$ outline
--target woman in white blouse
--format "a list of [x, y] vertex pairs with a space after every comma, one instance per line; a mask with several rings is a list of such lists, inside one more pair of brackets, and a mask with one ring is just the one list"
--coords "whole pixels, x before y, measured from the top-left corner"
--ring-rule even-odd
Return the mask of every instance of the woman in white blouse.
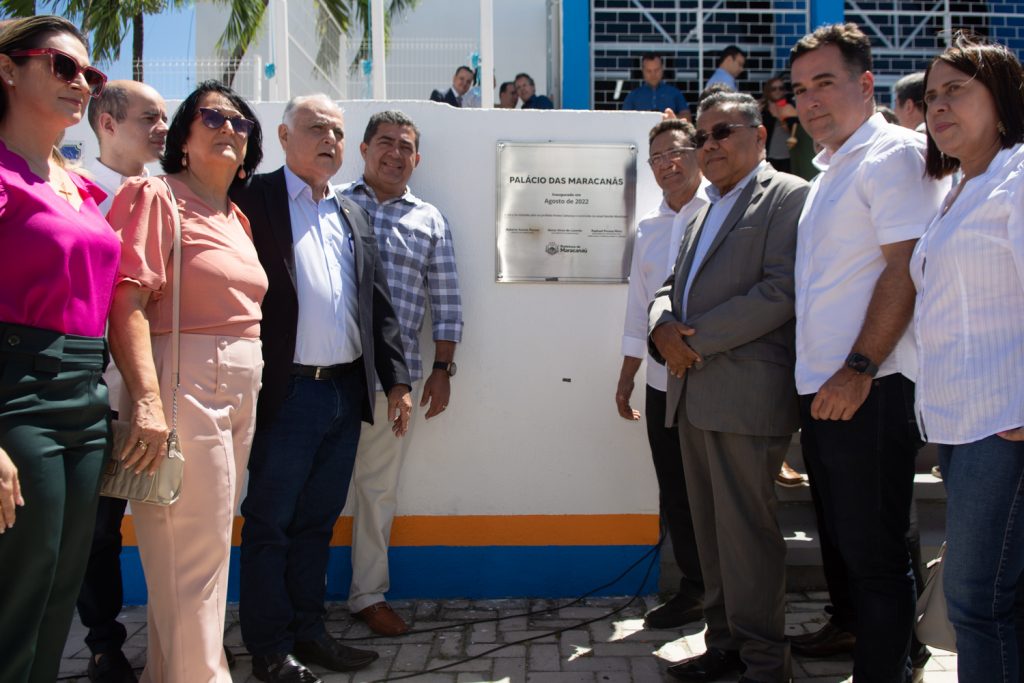
[[1014, 619], [1020, 615], [1015, 600], [1024, 570], [1024, 145], [1024, 73], [1016, 57], [1005, 48], [959, 35], [952, 46], [933, 60], [926, 74], [927, 172], [937, 178], [959, 170], [962, 175], [915, 249], [910, 269], [918, 291], [914, 320], [920, 367], [917, 385], [917, 412], [922, 434], [939, 445], [940, 463], [947, 492], [947, 550], [944, 580], [949, 616], [957, 634], [959, 682], [1017, 682], [1022, 665]]

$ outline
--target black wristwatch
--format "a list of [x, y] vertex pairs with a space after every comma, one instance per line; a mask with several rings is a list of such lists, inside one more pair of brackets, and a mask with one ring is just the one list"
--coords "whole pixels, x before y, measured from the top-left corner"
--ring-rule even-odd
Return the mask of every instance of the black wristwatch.
[[457, 370], [457, 365], [453, 362], [435, 361], [432, 366], [433, 370], [443, 370], [450, 377], [455, 377]]
[[855, 352], [851, 352], [846, 359], [845, 366], [860, 374], [864, 374], [872, 378], [876, 376], [879, 368], [867, 357], [861, 354]]

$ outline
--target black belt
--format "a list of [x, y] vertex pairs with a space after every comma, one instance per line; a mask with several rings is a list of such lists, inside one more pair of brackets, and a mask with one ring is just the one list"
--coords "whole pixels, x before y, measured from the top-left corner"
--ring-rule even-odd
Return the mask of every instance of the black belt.
[[330, 366], [311, 366], [293, 363], [292, 370], [293, 375], [305, 377], [310, 377], [316, 380], [325, 380], [337, 378], [361, 369], [362, 364], [361, 359], [358, 359], [350, 363], [338, 364]]

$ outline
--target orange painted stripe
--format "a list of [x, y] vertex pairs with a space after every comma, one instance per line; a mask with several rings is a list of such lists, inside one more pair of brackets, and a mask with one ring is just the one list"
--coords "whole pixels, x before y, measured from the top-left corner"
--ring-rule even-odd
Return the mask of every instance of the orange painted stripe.
[[[555, 546], [652, 545], [657, 542], [659, 531], [658, 515], [645, 514], [622, 514], [618, 515], [528, 515], [492, 516], [402, 516], [395, 519], [392, 532], [392, 546]], [[335, 546], [351, 545], [352, 517], [340, 517], [335, 526], [331, 544]], [[132, 517], [127, 514], [122, 524], [123, 543], [127, 546], [137, 545]], [[242, 519], [236, 516], [233, 527], [233, 545], [239, 545]]]

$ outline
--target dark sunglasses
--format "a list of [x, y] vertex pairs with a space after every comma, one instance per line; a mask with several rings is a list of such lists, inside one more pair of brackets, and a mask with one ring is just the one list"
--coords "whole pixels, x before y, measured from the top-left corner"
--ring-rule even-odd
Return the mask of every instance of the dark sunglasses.
[[197, 116], [201, 118], [203, 125], [213, 130], [218, 130], [223, 127], [225, 122], [230, 122], [232, 130], [237, 134], [244, 136], [249, 136], [255, 126], [255, 122], [240, 115], [236, 116], [227, 116], [214, 109], [203, 107], [199, 107]]
[[714, 126], [710, 133], [699, 129], [693, 136], [693, 143], [697, 149], [703, 148], [707, 141], [712, 138], [717, 141], [722, 141], [730, 137], [733, 133], [735, 129], [744, 128], [755, 128], [759, 125], [738, 123], [730, 124], [721, 123]]
[[83, 74], [89, 89], [90, 97], [97, 98], [101, 94], [108, 77], [102, 72], [91, 66], [82, 67], [72, 56], [54, 48], [34, 48], [30, 49], [18, 50], [7, 53], [9, 57], [22, 57], [49, 56], [53, 76], [69, 84], [73, 84], [79, 74]]

